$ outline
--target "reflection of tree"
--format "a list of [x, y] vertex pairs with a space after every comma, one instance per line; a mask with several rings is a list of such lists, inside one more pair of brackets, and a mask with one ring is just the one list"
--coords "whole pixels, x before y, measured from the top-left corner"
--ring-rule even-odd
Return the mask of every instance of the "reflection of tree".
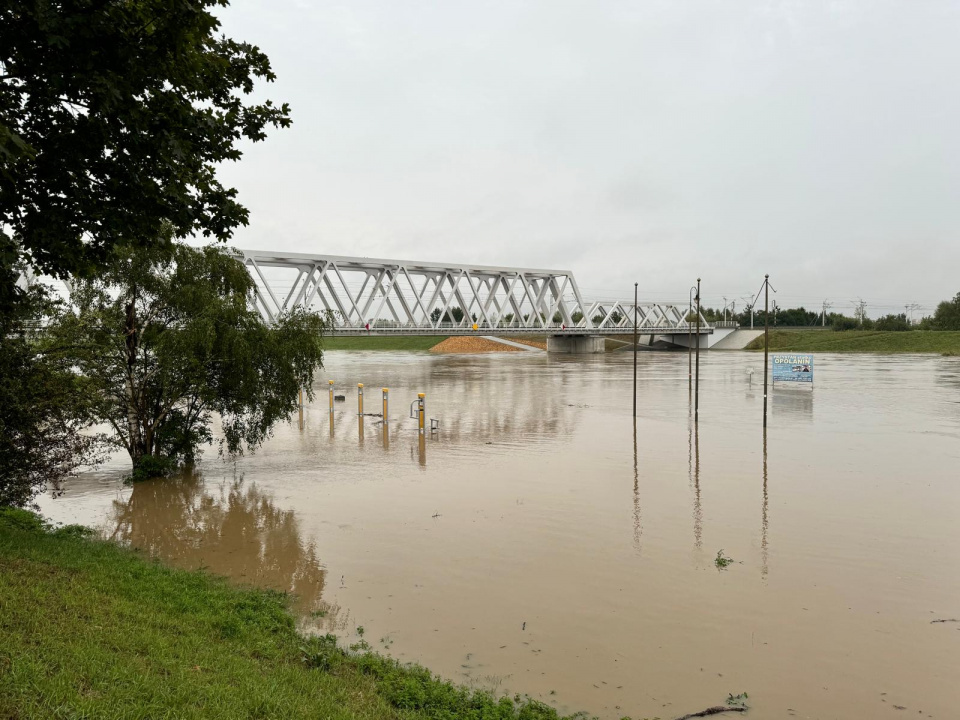
[[253, 485], [244, 487], [242, 480], [221, 486], [218, 492], [210, 492], [199, 475], [187, 471], [180, 477], [135, 484], [128, 501], [114, 501], [112, 520], [115, 538], [181, 567], [192, 569], [200, 567], [243, 583], [290, 592], [296, 596], [295, 605], [303, 613], [318, 606], [323, 588], [325, 572], [318, 559], [313, 544], [302, 541], [298, 520], [294, 512], [277, 508], [272, 499]]

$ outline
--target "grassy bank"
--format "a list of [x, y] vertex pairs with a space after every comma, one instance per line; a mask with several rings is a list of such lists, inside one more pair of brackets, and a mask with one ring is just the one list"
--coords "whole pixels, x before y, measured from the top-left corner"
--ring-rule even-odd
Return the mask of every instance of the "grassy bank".
[[556, 711], [535, 701], [514, 701], [460, 688], [432, 677], [428, 671], [372, 654], [343, 653], [331, 638], [304, 638], [298, 635], [282, 594], [241, 589], [209, 574], [171, 569], [115, 544], [89, 539], [80, 528], [45, 529], [31, 513], [0, 508], [0, 718], [392, 718], [413, 720], [450, 718], [555, 720]]
[[[921, 331], [917, 330], [901, 332], [868, 331], [770, 330], [770, 350], [793, 352], [860, 352], [883, 353], [935, 353], [945, 355], [960, 355], [960, 332], [948, 331]], [[747, 350], [764, 350], [764, 340], [762, 336], [749, 343]]]
[[331, 335], [325, 337], [323, 341], [324, 350], [348, 350], [352, 351], [365, 350], [412, 351], [427, 351], [435, 345], [447, 338], [443, 336], [406, 336], [402, 337], [386, 336], [341, 336]]

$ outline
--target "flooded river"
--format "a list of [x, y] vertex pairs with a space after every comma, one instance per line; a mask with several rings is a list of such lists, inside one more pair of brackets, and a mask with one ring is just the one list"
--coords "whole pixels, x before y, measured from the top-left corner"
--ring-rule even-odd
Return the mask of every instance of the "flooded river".
[[[180, 480], [121, 486], [122, 461], [72, 483], [61, 499], [42, 499], [43, 512], [58, 522], [82, 522], [185, 567], [202, 567], [251, 583], [294, 591], [305, 628], [355, 639], [358, 625], [374, 649], [427, 666], [448, 678], [501, 692], [526, 692], [568, 713], [583, 709], [604, 717], [673, 717], [722, 703], [730, 693], [748, 692], [753, 715], [764, 718], [954, 718], [960, 716], [960, 622], [934, 622], [960, 619], [960, 358], [817, 355], [815, 389], [778, 386], [772, 396], [768, 434], [762, 434], [762, 355], [709, 352], [702, 357], [699, 430], [692, 424], [686, 353], [640, 355], [638, 420], [631, 420], [631, 355], [559, 358], [533, 353], [474, 356], [330, 352], [302, 424], [283, 425], [258, 453], [225, 463], [210, 450], [194, 473]], [[418, 392], [426, 393], [427, 414], [442, 425], [421, 447], [409, 407]], [[356, 383], [365, 383], [367, 412], [380, 412], [380, 387], [390, 387], [388, 435], [377, 417], [357, 418]], [[330, 419], [326, 389], [329, 378], [346, 397]], [[719, 570], [714, 561], [720, 551], [736, 562]]]

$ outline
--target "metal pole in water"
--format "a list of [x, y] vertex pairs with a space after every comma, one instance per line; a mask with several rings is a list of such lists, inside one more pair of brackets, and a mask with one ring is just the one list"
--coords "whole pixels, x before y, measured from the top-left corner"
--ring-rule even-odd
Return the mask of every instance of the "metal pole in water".
[[363, 416], [363, 384], [358, 382], [358, 416]]
[[769, 346], [768, 342], [769, 326], [769, 275], [766, 273], [764, 284], [765, 291], [764, 346], [764, 383], [763, 406], [763, 427], [767, 428], [768, 379], [769, 361]]
[[418, 393], [418, 432], [422, 439], [425, 434], [425, 393]]
[[388, 416], [388, 402], [389, 388], [382, 388], [382, 415], [384, 423], [386, 424]]
[[692, 354], [693, 350], [692, 333], [692, 324], [689, 315], [692, 314], [692, 298], [693, 288], [691, 287], [688, 293], [688, 313], [686, 317], [686, 320], [688, 328], [688, 396], [692, 391], [693, 376], [692, 373]]
[[637, 414], [637, 356], [638, 334], [638, 312], [637, 301], [638, 283], [635, 282], [635, 301], [633, 349], [633, 417], [636, 418]]
[[329, 412], [332, 414], [334, 411], [334, 383], [333, 379], [328, 381], [329, 393]]
[[701, 323], [700, 300], [700, 288], [701, 280], [699, 277], [697, 280], [696, 305], [696, 365], [694, 419], [698, 423], [699, 393], [699, 367], [700, 345], [700, 329]]

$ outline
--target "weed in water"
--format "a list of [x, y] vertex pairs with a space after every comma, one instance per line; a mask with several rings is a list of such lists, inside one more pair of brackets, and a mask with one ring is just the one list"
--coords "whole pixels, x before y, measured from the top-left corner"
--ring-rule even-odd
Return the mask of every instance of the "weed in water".
[[724, 556], [724, 550], [720, 548], [715, 559], [715, 564], [718, 569], [725, 569], [730, 565], [735, 562], [732, 558]]
[[743, 692], [737, 695], [729, 694], [725, 704], [731, 707], [744, 708], [748, 707], [746, 702], [749, 696], [747, 692]]

